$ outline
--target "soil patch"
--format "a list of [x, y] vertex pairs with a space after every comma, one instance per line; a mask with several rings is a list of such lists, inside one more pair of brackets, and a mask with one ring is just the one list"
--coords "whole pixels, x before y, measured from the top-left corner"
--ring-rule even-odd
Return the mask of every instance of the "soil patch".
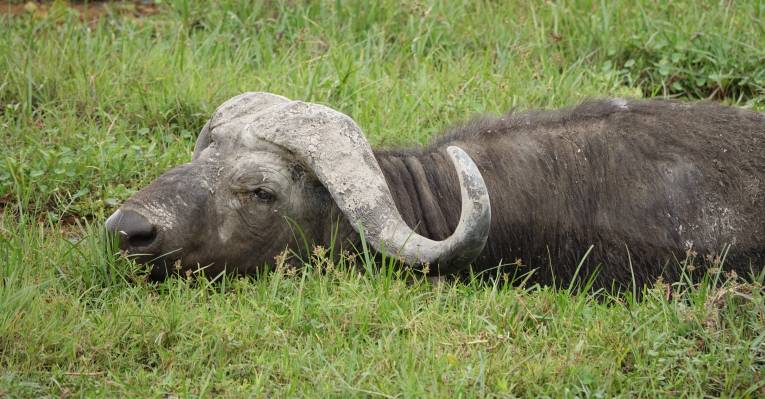
[[139, 17], [154, 15], [160, 12], [160, 7], [152, 1], [41, 1], [11, 2], [4, 6], [0, 6], [0, 14], [8, 14], [15, 17], [30, 15], [36, 18], [48, 18], [64, 11], [74, 11], [83, 21], [92, 22], [102, 18], [117, 15]]

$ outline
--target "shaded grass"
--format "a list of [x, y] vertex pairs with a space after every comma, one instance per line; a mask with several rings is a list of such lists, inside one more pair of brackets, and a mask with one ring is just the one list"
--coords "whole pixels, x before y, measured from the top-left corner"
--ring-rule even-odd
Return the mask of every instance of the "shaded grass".
[[360, 3], [192, 1], [164, 1], [161, 14], [138, 19], [116, 14], [87, 23], [65, 8], [45, 16], [2, 17], [0, 48], [0, 293], [0, 395], [12, 396], [303, 396], [629, 396], [765, 396], [762, 372], [765, 357], [762, 276], [749, 285], [723, 273], [711, 277], [723, 283], [655, 285], [637, 302], [630, 293], [617, 297], [571, 289], [516, 286], [473, 280], [435, 285], [365, 262], [333, 265], [320, 255], [307, 262], [304, 273], [284, 267], [256, 278], [175, 279], [156, 285], [146, 283], [139, 268], [115, 255], [97, 230], [104, 214], [170, 166], [188, 160], [197, 131], [218, 104], [241, 91], [261, 90], [330, 105], [354, 117], [374, 145], [423, 144], [448, 125], [480, 112], [502, 113], [513, 107], [558, 107], [596, 96], [672, 95], [690, 99], [711, 98], [764, 110], [765, 8], [760, 2], [613, 2], [569, 1], [546, 4], [475, 2]]

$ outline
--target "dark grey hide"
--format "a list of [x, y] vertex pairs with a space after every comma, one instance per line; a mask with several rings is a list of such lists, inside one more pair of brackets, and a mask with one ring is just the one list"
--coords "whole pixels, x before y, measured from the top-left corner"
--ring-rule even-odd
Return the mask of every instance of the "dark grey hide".
[[[450, 264], [441, 254], [431, 259], [447, 264], [446, 273], [461, 273], [471, 262], [478, 272], [504, 264], [502, 272], [534, 272], [530, 282], [568, 284], [584, 254], [593, 246], [582, 267], [580, 277], [597, 273], [596, 286], [648, 284], [660, 276], [670, 281], [679, 279], [680, 263], [690, 253], [697, 253], [696, 265], [712, 264], [731, 245], [723, 268], [736, 270], [740, 276], [760, 271], [765, 263], [765, 116], [752, 111], [709, 103], [689, 104], [665, 101], [630, 101], [617, 99], [588, 102], [576, 107], [552, 111], [536, 111], [475, 120], [450, 131], [426, 148], [373, 151], [401, 219], [419, 235], [438, 243], [455, 236], [465, 194], [446, 148], [453, 145], [464, 150], [478, 167], [491, 202], [490, 226], [485, 245], [478, 239], [461, 252], [476, 252], [464, 257], [450, 252]], [[183, 268], [210, 265], [209, 272], [216, 273], [225, 268], [249, 274], [289, 246], [297, 248], [285, 217], [292, 219], [315, 244], [328, 246], [333, 229], [337, 227], [340, 243], [358, 245], [359, 235], [345, 210], [338, 208], [336, 194], [306, 161], [282, 143], [261, 142], [263, 156], [252, 158], [252, 163], [227, 164], [219, 159], [199, 159], [171, 170], [126, 202], [118, 213], [123, 225], [110, 218], [109, 229], [119, 231], [122, 225], [134, 230], [121, 240], [121, 247], [131, 253], [150, 253], [138, 260], [146, 261], [168, 252], [153, 263], [153, 275], [161, 278], [179, 258]], [[257, 189], [256, 182], [265, 179], [271, 182], [266, 192]], [[424, 258], [402, 256], [413, 263]], [[206, 147], [204, 136], [197, 147]]]

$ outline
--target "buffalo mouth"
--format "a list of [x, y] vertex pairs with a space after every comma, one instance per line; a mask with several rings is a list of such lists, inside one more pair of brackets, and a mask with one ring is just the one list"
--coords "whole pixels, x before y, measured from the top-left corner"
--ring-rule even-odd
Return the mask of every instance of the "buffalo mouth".
[[172, 275], [180, 275], [177, 271], [173, 273], [170, 269], [163, 265], [154, 264], [149, 267], [149, 272], [146, 276], [147, 280], [154, 282], [162, 282]]
[[139, 274], [148, 273], [144, 276], [150, 281], [155, 281], [160, 282], [174, 275], [180, 275], [188, 270], [192, 270], [192, 268], [184, 267], [183, 259], [185, 256], [179, 250], [166, 252], [158, 256], [157, 251], [151, 251], [146, 248], [142, 249], [138, 248], [134, 248], [126, 249], [120, 244], [119, 257], [127, 261], [134, 263], [140, 267], [136, 270]]
[[170, 277], [174, 276], [190, 278], [194, 276], [203, 275], [208, 278], [213, 278], [217, 276], [221, 273], [229, 273], [233, 271], [223, 267], [218, 267], [219, 264], [226, 264], [226, 261], [218, 262], [213, 261], [202, 263], [185, 255], [178, 254], [177, 256], [170, 256], [154, 257], [145, 262], [137, 262], [143, 264], [148, 272], [147, 279], [150, 281], [160, 282], [165, 280]]
[[124, 250], [120, 250], [120, 257], [128, 261], [133, 262], [141, 267], [138, 270], [139, 276], [144, 274], [149, 281], [161, 282], [173, 275], [180, 275], [182, 270], [178, 268], [180, 258], [163, 257], [159, 257], [155, 255], [144, 253], [130, 253]]

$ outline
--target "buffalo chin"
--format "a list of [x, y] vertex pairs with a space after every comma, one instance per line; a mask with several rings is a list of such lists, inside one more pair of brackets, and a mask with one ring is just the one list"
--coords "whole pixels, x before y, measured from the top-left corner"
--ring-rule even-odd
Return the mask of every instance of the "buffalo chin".
[[166, 280], [169, 276], [173, 274], [177, 275], [180, 274], [176, 271], [171, 273], [169, 268], [163, 264], [161, 265], [151, 265], [147, 279], [152, 282], [162, 282]]
[[217, 267], [215, 262], [208, 263], [207, 266], [202, 266], [198, 263], [194, 263], [196, 266], [188, 266], [180, 259], [160, 259], [144, 263], [145, 270], [148, 271], [147, 279], [152, 282], [162, 282], [169, 278], [174, 276], [184, 278], [193, 276], [197, 276], [201, 274], [208, 278], [212, 279], [216, 277], [221, 273], [233, 274], [235, 275], [240, 274], [237, 270], [224, 267]]

